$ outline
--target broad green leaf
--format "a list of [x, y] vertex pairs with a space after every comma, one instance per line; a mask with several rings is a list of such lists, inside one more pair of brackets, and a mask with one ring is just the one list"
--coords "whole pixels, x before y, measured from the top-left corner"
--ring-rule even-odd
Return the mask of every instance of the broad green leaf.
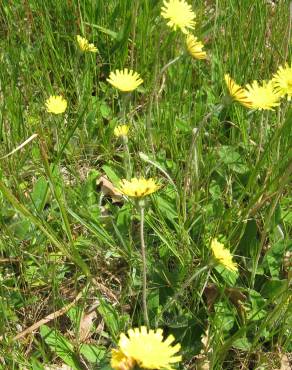
[[220, 274], [224, 281], [230, 286], [234, 286], [237, 280], [239, 275], [238, 272], [228, 270], [228, 269], [223, 266], [223, 265], [220, 264], [215, 267], [216, 271]]
[[34, 185], [33, 192], [32, 190], [31, 197], [37, 211], [39, 212], [42, 211], [45, 204], [48, 193], [48, 182], [43, 176], [38, 179]]
[[104, 347], [98, 346], [91, 344], [82, 344], [82, 345], [80, 348], [80, 354], [84, 356], [88, 362], [97, 364], [105, 357], [106, 351]]
[[74, 351], [74, 347], [59, 331], [53, 328], [49, 328], [48, 326], [44, 325], [40, 327], [40, 333], [42, 337], [46, 343], [55, 354], [63, 360], [66, 364], [70, 366], [75, 370], [82, 370], [83, 368], [79, 360]]
[[283, 262], [284, 250], [290, 251], [292, 248], [292, 243], [288, 244], [283, 240], [281, 240], [272, 245], [270, 249], [267, 252], [264, 258], [264, 263], [268, 264], [268, 268], [270, 273], [273, 278], [279, 278], [279, 274], [281, 270]]
[[232, 347], [243, 351], [247, 351], [251, 348], [251, 344], [245, 336], [240, 338], [239, 338], [234, 341], [232, 345]]
[[288, 289], [288, 285], [287, 280], [283, 279], [284, 280], [273, 279], [269, 281], [268, 281], [262, 286], [261, 290], [261, 294], [266, 298], [273, 300], [281, 298], [281, 294], [282, 294]]
[[116, 186], [118, 185], [121, 179], [117, 173], [110, 167], [108, 165], [104, 165], [102, 168], [103, 170], [106, 174], [111, 182]]
[[214, 304], [215, 315], [214, 318], [214, 324], [217, 330], [222, 331], [220, 332], [226, 333], [231, 330], [234, 324], [235, 319], [235, 315], [233, 311], [231, 309], [227, 302], [220, 301]]
[[248, 168], [240, 154], [233, 148], [235, 147], [227, 146], [222, 146], [221, 148], [220, 146], [218, 153], [223, 163], [227, 165], [229, 168], [235, 172], [242, 174], [248, 172]]

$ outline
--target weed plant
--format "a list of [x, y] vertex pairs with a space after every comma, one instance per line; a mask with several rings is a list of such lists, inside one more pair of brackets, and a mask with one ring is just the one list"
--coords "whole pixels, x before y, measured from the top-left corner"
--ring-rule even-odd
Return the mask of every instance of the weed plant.
[[[291, 178], [292, 172], [292, 112], [286, 95], [272, 110], [251, 109], [230, 99], [224, 77], [226, 73], [242, 86], [253, 82], [273, 79], [280, 66], [291, 65], [291, 7], [288, 1], [245, 0], [188, 1], [196, 15], [193, 33], [202, 44], [201, 59], [192, 58], [187, 49], [185, 34], [179, 29], [173, 30], [161, 14], [162, 0], [24, 0], [6, 1], [0, 3], [0, 329], [0, 368], [7, 369], [79, 369], [110, 369], [111, 349], [119, 347], [119, 334], [147, 325], [153, 329], [163, 328], [164, 338], [172, 334], [181, 347], [179, 354], [183, 358], [172, 367], [191, 369], [279, 369], [292, 350], [291, 263], [292, 240]], [[137, 72], [144, 82], [131, 92], [121, 92], [108, 82], [110, 73], [126, 68]], [[123, 189], [121, 179], [153, 179], [145, 197], [129, 194], [129, 182]], [[67, 106], [57, 101], [59, 114], [48, 112], [49, 96], [59, 96], [66, 100]], [[214, 251], [213, 246], [224, 247], [222, 260]], [[127, 362], [119, 369], [129, 369], [134, 364]], [[231, 265], [225, 264], [227, 252]]]

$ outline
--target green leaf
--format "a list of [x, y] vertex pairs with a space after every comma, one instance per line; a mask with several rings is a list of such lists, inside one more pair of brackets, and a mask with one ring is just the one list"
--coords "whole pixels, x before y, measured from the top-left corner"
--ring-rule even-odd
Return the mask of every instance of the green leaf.
[[97, 364], [98, 363], [105, 357], [106, 352], [104, 347], [98, 346], [91, 344], [82, 344], [81, 348], [80, 349], [80, 354], [81, 354], [86, 358], [88, 362]]
[[48, 194], [48, 183], [46, 179], [42, 176], [36, 182], [34, 186], [33, 190], [31, 194], [31, 197], [37, 211], [40, 212], [42, 211], [45, 205], [47, 196]]
[[105, 166], [102, 166], [103, 171], [105, 172], [109, 179], [113, 184], [117, 186], [119, 183], [121, 179], [120, 178], [117, 174], [112, 168], [107, 165], [103, 165]]
[[262, 286], [261, 293], [264, 297], [273, 300], [276, 298], [280, 298], [283, 293], [288, 289], [288, 283], [286, 279], [281, 280], [275, 279], [271, 279], [273, 280], [268, 281]]
[[214, 310], [215, 308], [214, 324], [217, 330], [221, 331], [225, 333], [229, 332], [232, 327], [233, 327], [234, 323], [234, 314], [227, 303], [227, 302], [220, 301], [214, 304]]
[[111, 108], [104, 102], [102, 102], [100, 106], [100, 112], [103, 118], [108, 119], [110, 118], [111, 114]]
[[100, 304], [98, 308], [98, 312], [100, 313], [104, 320], [114, 340], [116, 341], [121, 331], [123, 331], [129, 319], [128, 315], [120, 315], [116, 309], [109, 304], [101, 297], [99, 297], [100, 301]]
[[249, 299], [251, 304], [251, 308], [248, 312], [248, 318], [252, 321], [257, 321], [265, 317], [266, 317], [267, 313], [265, 309], [261, 308], [265, 306], [265, 304], [266, 300], [261, 296], [261, 294], [256, 291], [251, 289], [249, 292]]
[[118, 37], [118, 33], [107, 28], [103, 27], [102, 26], [90, 23], [85, 22], [83, 22], [87, 25], [97, 29], [103, 33], [108, 35], [114, 39], [117, 39]]
[[74, 347], [59, 331], [53, 328], [52, 329], [45, 325], [40, 327], [40, 333], [45, 342], [55, 354], [63, 360], [66, 364], [70, 366], [75, 370], [83, 370], [82, 366], [77, 357], [74, 351]]
[[226, 283], [230, 286], [234, 286], [239, 276], [238, 272], [228, 270], [222, 265], [220, 264], [216, 266], [215, 269], [221, 276]]
[[218, 152], [219, 156], [224, 164], [226, 164], [229, 168], [235, 172], [242, 174], [248, 172], [248, 168], [241, 157], [241, 156], [233, 147], [229, 146], [222, 146], [219, 150]]
[[282, 240], [272, 245], [272, 246], [267, 252], [264, 258], [264, 263], [268, 264], [268, 268], [270, 273], [273, 278], [279, 278], [279, 274], [281, 270], [283, 261], [283, 257], [284, 253], [285, 250], [290, 251], [292, 248], [292, 243], [288, 244], [283, 240]]
[[239, 338], [234, 341], [232, 345], [232, 347], [243, 351], [247, 351], [251, 348], [251, 344], [245, 336], [240, 338]]

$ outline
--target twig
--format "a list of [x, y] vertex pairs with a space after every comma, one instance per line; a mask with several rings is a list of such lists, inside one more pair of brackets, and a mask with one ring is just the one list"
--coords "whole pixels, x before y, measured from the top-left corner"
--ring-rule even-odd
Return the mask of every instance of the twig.
[[21, 144], [9, 153], [2, 157], [0, 159], [4, 159], [10, 156], [16, 152], [21, 149], [31, 141], [37, 137], [38, 135], [39, 134], [34, 134], [32, 135], [26, 140]]
[[[64, 314], [82, 297], [84, 289], [80, 292], [79, 292], [75, 299], [70, 303], [65, 306], [59, 310], [52, 313], [35, 323], [18, 334], [11, 340], [15, 341], [18, 340], [22, 338], [36, 330], [41, 326], [63, 315]], [[0, 341], [2, 341], [4, 336], [0, 336]]]

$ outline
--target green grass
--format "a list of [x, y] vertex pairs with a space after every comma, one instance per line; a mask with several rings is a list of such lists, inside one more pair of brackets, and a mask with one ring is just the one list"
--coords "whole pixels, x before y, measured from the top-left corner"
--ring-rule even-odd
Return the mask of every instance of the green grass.
[[[182, 347], [182, 368], [213, 369], [279, 369], [281, 354], [291, 352], [291, 243], [292, 112], [285, 100], [274, 112], [252, 112], [237, 104], [222, 108], [220, 104], [226, 91], [223, 74], [230, 73], [241, 85], [254, 80], [269, 79], [281, 64], [291, 61], [288, 0], [273, 6], [264, 0], [246, 1], [192, 1], [197, 17], [196, 34], [205, 44], [209, 57], [207, 61], [196, 61], [185, 55], [166, 69], [167, 64], [182, 53], [185, 47], [183, 34], [170, 31], [160, 13], [162, 0], [132, 0], [17, 1], [0, 5], [0, 310], [0, 369], [44, 369], [47, 365], [65, 363], [75, 369], [108, 369], [111, 350], [117, 343], [120, 333], [143, 324], [139, 213], [131, 201], [116, 199], [106, 192], [100, 181], [104, 175], [114, 184], [126, 177], [123, 144], [113, 134], [114, 125], [123, 121], [124, 102], [118, 92], [106, 82], [109, 72], [118, 68], [131, 67], [140, 73], [145, 83], [131, 96], [126, 109], [126, 120], [131, 126], [129, 146], [133, 176], [154, 177], [163, 187], [146, 201], [145, 236], [147, 255], [147, 296], [150, 326], [163, 328], [165, 335], [173, 334]], [[210, 268], [210, 238], [218, 237], [232, 251], [239, 266], [239, 275], [234, 275], [219, 267]], [[52, 94], [62, 94], [69, 102], [65, 115], [52, 116], [45, 111], [44, 101]], [[99, 54], [81, 53], [76, 44], [76, 34], [84, 35], [99, 48]], [[61, 314], [18, 339], [17, 335], [54, 312]], [[5, 157], [33, 134], [39, 135], [21, 149]], [[88, 335], [83, 334], [86, 318], [91, 317]], [[72, 307], [64, 313], [58, 311], [72, 302]]]

